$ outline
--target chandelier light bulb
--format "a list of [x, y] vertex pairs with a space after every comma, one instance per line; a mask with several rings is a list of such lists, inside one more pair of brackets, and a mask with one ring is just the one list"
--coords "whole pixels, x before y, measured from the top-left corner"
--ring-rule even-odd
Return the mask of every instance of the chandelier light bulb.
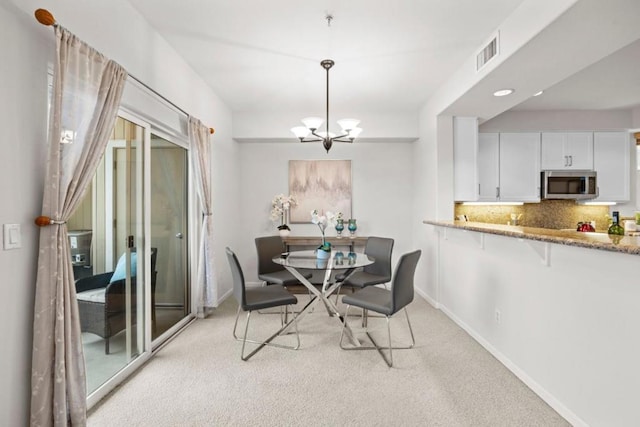
[[347, 119], [343, 119], [336, 121], [339, 125], [343, 130], [343, 131], [347, 132], [357, 127], [361, 120], [349, 118]]
[[353, 127], [349, 132], [348, 136], [350, 139], [354, 139], [358, 137], [363, 130], [364, 129], [357, 127]]
[[302, 123], [309, 129], [313, 131], [314, 130], [319, 129], [322, 124], [325, 120], [319, 117], [308, 117], [303, 119], [302, 118]]
[[304, 126], [297, 126], [299, 127], [295, 127], [291, 128], [291, 130], [297, 138], [302, 139], [306, 137], [311, 133], [310, 129]]

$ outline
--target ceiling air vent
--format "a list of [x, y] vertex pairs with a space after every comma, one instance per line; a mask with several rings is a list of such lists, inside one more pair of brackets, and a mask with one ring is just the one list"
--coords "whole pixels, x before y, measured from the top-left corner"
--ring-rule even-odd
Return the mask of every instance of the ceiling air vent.
[[497, 32], [496, 35], [477, 53], [476, 58], [476, 71], [480, 70], [494, 57], [498, 55], [499, 51], [499, 40]]

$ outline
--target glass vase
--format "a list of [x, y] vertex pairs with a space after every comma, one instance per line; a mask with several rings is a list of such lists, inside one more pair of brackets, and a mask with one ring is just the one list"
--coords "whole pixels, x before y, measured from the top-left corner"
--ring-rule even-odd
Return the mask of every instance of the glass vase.
[[342, 219], [338, 219], [336, 224], [335, 227], [337, 234], [338, 238], [342, 236], [342, 232], [344, 229], [344, 220]]
[[356, 219], [349, 219], [348, 222], [348, 229], [350, 232], [351, 236], [354, 236], [357, 229], [357, 226]]

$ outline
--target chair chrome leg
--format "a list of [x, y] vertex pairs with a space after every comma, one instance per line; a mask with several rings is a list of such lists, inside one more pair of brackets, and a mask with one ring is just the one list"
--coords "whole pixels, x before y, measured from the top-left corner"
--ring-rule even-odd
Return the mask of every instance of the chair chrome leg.
[[341, 287], [341, 285], [337, 287], [336, 292], [336, 302], [335, 300], [336, 307], [338, 305], [339, 301], [340, 300], [338, 300], [342, 285]]
[[241, 307], [239, 304], [238, 308], [237, 313], [235, 320], [233, 331], [233, 335], [234, 339], [238, 340], [242, 340], [241, 339], [237, 337], [236, 332], [237, 325], [238, 323], [239, 315], [241, 311]]
[[345, 314], [343, 318], [343, 326], [341, 330], [341, 333], [339, 345], [341, 349], [345, 350], [349, 350], [351, 349], [343, 346], [343, 342], [344, 332], [346, 328], [347, 318], [348, 320], [348, 314], [350, 306], [348, 305], [347, 304]]
[[253, 353], [246, 358], [244, 357], [244, 353], [245, 347], [247, 340], [247, 336], [249, 324], [251, 314], [250, 310], [247, 314], [246, 324], [245, 326], [244, 337], [241, 352], [241, 359], [244, 361], [248, 360], [248, 359]]
[[412, 341], [410, 346], [406, 347], [408, 349], [413, 348], [415, 344], [415, 339], [412, 328], [409, 318], [408, 312], [406, 307], [404, 308], [406, 319], [407, 319], [408, 327], [410, 332], [411, 338]]
[[[351, 306], [347, 305], [345, 315], [343, 321], [343, 326], [339, 344], [341, 349], [346, 350], [371, 350], [376, 349], [382, 357], [385, 362], [389, 367], [393, 367], [393, 361], [392, 350], [407, 349], [413, 348], [415, 344], [415, 339], [406, 307], [404, 309], [411, 337], [411, 343], [409, 346], [399, 347], [394, 347], [391, 345], [390, 316], [384, 316], [387, 323], [388, 347], [381, 347], [377, 342], [365, 328], [365, 333], [373, 345], [368, 347], [363, 346], [359, 347], [345, 347], [343, 344], [343, 337], [350, 307]], [[389, 356], [387, 357], [383, 350], [389, 350]], [[364, 317], [365, 313], [368, 310], [363, 310], [363, 317]], [[364, 318], [362, 323], [365, 322]]]
[[[246, 361], [267, 345], [280, 348], [295, 350], [299, 349], [300, 345], [300, 340], [297, 322], [297, 315], [294, 315], [291, 320], [280, 328], [279, 330], [264, 341], [258, 341], [247, 339], [251, 312], [250, 310], [247, 314], [247, 323], [246, 321], [244, 336], [241, 338], [236, 336], [236, 329], [241, 308], [239, 307], [234, 326], [233, 335], [235, 339], [243, 342], [241, 353], [241, 360]], [[283, 345], [271, 342], [273, 339], [282, 334], [282, 332], [288, 328], [293, 322], [295, 330], [297, 343], [295, 347]], [[244, 354], [246, 342], [257, 344], [259, 346], [246, 356]], [[288, 305], [285, 309], [288, 314]], [[293, 307], [291, 307], [292, 311], [293, 313]]]

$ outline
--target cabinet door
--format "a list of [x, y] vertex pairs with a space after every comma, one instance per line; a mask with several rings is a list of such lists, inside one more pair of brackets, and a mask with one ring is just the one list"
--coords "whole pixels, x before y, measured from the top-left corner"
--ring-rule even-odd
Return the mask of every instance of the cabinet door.
[[593, 132], [574, 132], [572, 133], [566, 133], [565, 140], [565, 154], [568, 158], [568, 169], [585, 170], [592, 170], [594, 166], [593, 155]]
[[499, 133], [480, 133], [478, 139], [478, 174], [479, 182], [478, 187], [479, 197], [478, 201], [497, 201], [499, 188]]
[[606, 202], [614, 201], [619, 202], [630, 200], [630, 183], [631, 179], [630, 166], [631, 150], [633, 146], [632, 141], [629, 134], [625, 132], [594, 132], [594, 168], [597, 173], [597, 183], [599, 191], [599, 197], [594, 200]]
[[454, 201], [476, 201], [478, 197], [478, 188], [477, 184], [478, 180], [477, 170], [478, 152], [478, 123], [476, 117], [454, 117], [453, 122], [454, 164]]
[[540, 200], [540, 133], [500, 133], [500, 140], [500, 201], [521, 201], [536, 202]]
[[554, 132], [544, 132], [541, 137], [541, 169], [546, 170], [554, 170], [565, 169], [568, 164], [568, 159], [565, 154], [564, 145], [565, 140], [564, 133]]
[[542, 133], [541, 150], [541, 168], [545, 170], [547, 169], [556, 170], [578, 169], [589, 170], [593, 170], [593, 134], [590, 132], [546, 132]]

